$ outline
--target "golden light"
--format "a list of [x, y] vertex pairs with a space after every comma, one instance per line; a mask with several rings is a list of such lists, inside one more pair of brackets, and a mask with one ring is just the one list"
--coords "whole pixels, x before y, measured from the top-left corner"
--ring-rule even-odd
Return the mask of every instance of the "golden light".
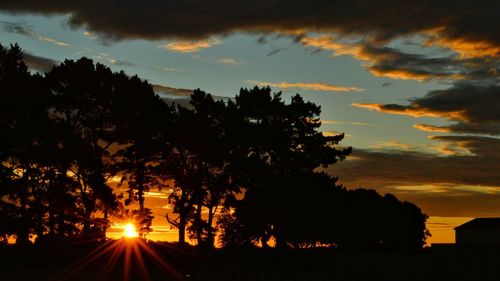
[[124, 227], [124, 231], [123, 233], [124, 237], [129, 238], [135, 238], [139, 237], [139, 233], [138, 233], [136, 228], [134, 224], [132, 223], [127, 223]]

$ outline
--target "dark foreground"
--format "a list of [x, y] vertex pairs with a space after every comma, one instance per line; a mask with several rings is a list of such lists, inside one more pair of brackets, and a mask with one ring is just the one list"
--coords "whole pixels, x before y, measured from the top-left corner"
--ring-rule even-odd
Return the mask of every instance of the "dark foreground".
[[244, 280], [253, 281], [278, 280], [282, 281], [289, 280], [305, 281], [310, 280], [342, 280], [363, 281], [372, 280], [395, 281], [416, 280], [420, 281], [445, 280], [500, 280], [500, 251], [493, 249], [473, 250], [444, 249], [436, 250], [428, 249], [418, 253], [350, 253], [327, 249], [278, 251], [258, 249], [234, 250], [218, 250], [214, 252], [201, 251], [193, 248], [180, 249], [171, 244], [136, 242], [126, 240], [96, 244], [84, 243], [23, 248], [13, 247], [0, 247], [0, 281], [47, 280], [84, 280], [88, 281], [109, 280], [205, 280], [215, 281], [221, 280]]

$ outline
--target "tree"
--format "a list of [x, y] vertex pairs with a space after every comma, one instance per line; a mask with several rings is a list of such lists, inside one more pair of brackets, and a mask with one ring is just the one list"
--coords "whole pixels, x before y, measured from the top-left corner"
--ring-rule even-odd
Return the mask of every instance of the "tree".
[[174, 213], [179, 214], [175, 220], [167, 215], [167, 221], [179, 229], [179, 241], [184, 244], [185, 238], [185, 229], [189, 230], [192, 238], [196, 239], [199, 245], [214, 247], [216, 229], [215, 216], [229, 193], [235, 189], [231, 176], [228, 172], [229, 161], [228, 157], [230, 148], [226, 135], [227, 108], [225, 102], [214, 100], [211, 95], [196, 89], [191, 97], [192, 109], [178, 107], [172, 142], [173, 148], [168, 156], [167, 169], [175, 183], [169, 200], [174, 206]]
[[84, 234], [92, 234], [92, 228], [100, 228], [99, 220], [93, 220], [92, 215], [98, 208], [97, 199], [104, 204], [101, 205], [111, 209], [116, 207], [116, 199], [111, 189], [106, 182], [111, 175], [107, 159], [109, 159], [109, 148], [114, 142], [113, 136], [114, 128], [110, 115], [113, 96], [112, 74], [110, 69], [100, 64], [95, 65], [90, 59], [82, 58], [76, 61], [67, 60], [46, 74], [47, 86], [50, 92], [51, 104], [49, 111], [49, 117], [59, 128], [61, 139], [59, 145], [70, 161], [63, 161], [67, 166], [62, 166], [61, 175], [68, 175], [77, 183], [79, 214]]
[[113, 78], [114, 90], [116, 94], [112, 104], [112, 115], [116, 129], [116, 136], [119, 147], [113, 155], [116, 161], [115, 168], [127, 183], [129, 190], [129, 195], [125, 205], [135, 202], [139, 202], [139, 210], [135, 211], [136, 222], [140, 227], [141, 235], [148, 233], [153, 217], [150, 210], [144, 207], [144, 193], [154, 186], [160, 186], [158, 167], [161, 149], [168, 149], [168, 137], [172, 115], [172, 108], [166, 105], [154, 92], [151, 84], [135, 76], [129, 77], [123, 72], [114, 74]]
[[[317, 167], [329, 165], [345, 158], [350, 152], [350, 148], [342, 148], [336, 145], [343, 139], [343, 134], [332, 136], [325, 136], [318, 130], [321, 124], [319, 119], [320, 107], [310, 102], [306, 102], [298, 95], [293, 97], [288, 105], [281, 98], [281, 93], [271, 94], [271, 88], [255, 88], [249, 90], [243, 89], [230, 106], [240, 114], [239, 120], [244, 121], [234, 127], [232, 135], [237, 139], [237, 154], [232, 155], [236, 164], [232, 167], [243, 172], [238, 172], [237, 183], [245, 189], [245, 197], [235, 205], [235, 217], [239, 225], [247, 229], [243, 232], [250, 234], [251, 241], [259, 241], [266, 246], [271, 237], [275, 239], [278, 247], [285, 247], [289, 242], [289, 219], [300, 204], [300, 194], [308, 192], [308, 186], [294, 184], [297, 175], [310, 175]], [[318, 215], [311, 212], [310, 216]]]
[[18, 244], [28, 244], [30, 236], [43, 231], [43, 218], [45, 210], [37, 199], [44, 189], [43, 180], [39, 165], [36, 161], [41, 141], [40, 136], [47, 127], [47, 120], [44, 115], [46, 96], [41, 83], [41, 77], [37, 75], [31, 75], [23, 61], [22, 52], [18, 45], [12, 45], [7, 50], [0, 45], [0, 92], [2, 100], [0, 107], [0, 137], [2, 141], [0, 145], [0, 208], [5, 220], [1, 228], [2, 236], [16, 235]]
[[429, 233], [425, 225], [427, 217], [418, 207], [411, 203], [404, 201], [399, 201], [393, 194], [379, 195], [375, 190], [359, 189], [354, 190], [345, 190], [337, 196], [334, 213], [336, 214], [337, 243], [340, 248], [351, 249], [371, 250], [376, 249], [406, 251], [417, 250], [422, 248]]
[[[349, 155], [351, 149], [339, 145], [344, 135], [326, 136], [320, 132], [320, 107], [295, 94], [289, 102], [282, 100], [282, 93], [272, 93], [270, 88], [242, 89], [234, 100], [219, 100], [200, 90], [194, 90], [189, 108], [168, 106], [154, 93], [151, 84], [135, 76], [130, 77], [123, 72], [114, 73], [108, 68], [85, 57], [77, 61], [67, 60], [54, 68], [43, 77], [29, 72], [22, 59], [22, 51], [16, 44], [7, 49], [0, 46], [0, 139], [0, 243], [4, 243], [10, 236], [15, 236], [18, 244], [27, 244], [35, 235], [40, 242], [79, 237], [103, 238], [108, 224], [108, 213], [113, 212], [117, 217], [133, 219], [144, 237], [150, 230], [153, 214], [145, 203], [146, 192], [155, 187], [161, 188], [170, 182], [169, 201], [177, 218], [167, 213], [167, 221], [179, 230], [179, 242], [184, 245], [186, 232], [202, 246], [213, 247], [216, 234], [220, 231], [223, 245], [254, 245], [260, 242], [265, 248], [273, 239], [278, 247], [314, 247], [320, 245], [333, 245], [347, 249], [413, 250], [421, 248], [429, 234], [425, 226], [427, 217], [416, 205], [400, 201], [390, 193], [383, 196], [372, 190], [348, 190], [337, 184], [337, 178], [320, 172], [320, 168], [333, 164]], [[138, 209], [125, 210], [107, 181], [118, 174], [127, 185], [129, 197], [125, 200], [126, 206], [138, 202]]]

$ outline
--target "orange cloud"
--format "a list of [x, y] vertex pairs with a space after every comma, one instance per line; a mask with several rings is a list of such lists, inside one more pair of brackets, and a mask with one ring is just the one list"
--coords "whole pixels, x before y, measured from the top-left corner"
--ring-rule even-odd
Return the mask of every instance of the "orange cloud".
[[441, 38], [432, 37], [422, 43], [425, 47], [436, 46], [450, 49], [458, 53], [461, 59], [478, 58], [487, 57], [491, 57], [496, 58], [500, 56], [500, 46], [488, 42], [482, 41], [473, 41], [462, 38]]
[[339, 131], [324, 131], [323, 130], [322, 135], [326, 137], [331, 137], [338, 136], [344, 134], [344, 138], [349, 138], [352, 136]]
[[373, 149], [389, 149], [406, 150], [410, 150], [415, 148], [415, 145], [406, 143], [402, 143], [398, 141], [386, 141], [388, 142], [384, 142], [376, 143], [370, 147]]
[[314, 37], [304, 36], [300, 41], [300, 43], [306, 46], [314, 47], [326, 50], [332, 51], [335, 56], [346, 55], [350, 55], [355, 57], [359, 59], [367, 60], [369, 59], [363, 56], [361, 45], [351, 44], [352, 45], [337, 42], [336, 38], [332, 36], [324, 36]]
[[[364, 62], [364, 66], [369, 72], [378, 77], [388, 77], [393, 79], [412, 80], [416, 80], [421, 81], [440, 78], [463, 79], [464, 75], [451, 72], [448, 70], [438, 69], [442, 66], [437, 64], [438, 70], [432, 72], [430, 67], [425, 68], [425, 62], [431, 66], [436, 63], [435, 60], [429, 59], [423, 56], [402, 53], [394, 49], [386, 47], [373, 47], [361, 42], [353, 43], [342, 43], [332, 36], [325, 36], [313, 37], [305, 36], [299, 41], [302, 45], [331, 51], [334, 56], [339, 56], [348, 55]], [[412, 61], [418, 61], [417, 65], [421, 66], [421, 70], [413, 64], [408, 62]]]
[[[414, 80], [423, 81], [433, 79], [442, 78], [442, 76], [425, 73], [421, 73], [413, 72], [409, 70], [399, 69], [385, 69], [383, 70], [373, 66], [368, 68], [369, 72], [378, 77], [386, 77], [394, 79], [407, 80]], [[460, 80], [465, 78], [465, 76], [461, 74], [450, 74], [445, 77], [456, 80]]]
[[451, 132], [451, 129], [447, 127], [443, 127], [430, 125], [424, 124], [416, 124], [412, 126], [414, 127], [413, 128], [423, 131], [430, 132], [443, 132], [441, 133]]
[[339, 86], [330, 84], [322, 83], [306, 83], [300, 82], [296, 83], [288, 82], [277, 82], [279, 83], [271, 82], [266, 82], [249, 80], [248, 83], [255, 84], [259, 86], [266, 86], [275, 87], [283, 89], [294, 89], [309, 90], [316, 91], [339, 92], [360, 92], [366, 90], [364, 89], [355, 87], [351, 87]]
[[406, 106], [391, 104], [382, 104], [360, 103], [352, 103], [351, 105], [355, 107], [364, 108], [372, 111], [374, 110], [379, 112], [395, 114], [402, 115], [407, 115], [415, 117], [441, 117], [453, 119], [464, 119], [460, 111], [448, 112], [441, 112], [433, 111], [429, 109], [410, 106]]
[[199, 51], [203, 49], [209, 48], [214, 45], [217, 45], [222, 44], [222, 41], [218, 39], [209, 39], [211, 40], [206, 39], [208, 40], [188, 41], [177, 41], [169, 43], [165, 45], [159, 46], [160, 47], [174, 52], [185, 53], [194, 53]]
[[442, 142], [441, 143], [438, 147], [438, 150], [441, 154], [446, 155], [454, 155], [469, 156], [474, 155], [474, 154], [469, 147], [470, 146], [471, 146], [472, 141], [467, 139], [462, 140], [460, 139], [456, 139], [452, 142], [447, 141], [446, 137], [434, 136], [428, 136], [428, 139]]

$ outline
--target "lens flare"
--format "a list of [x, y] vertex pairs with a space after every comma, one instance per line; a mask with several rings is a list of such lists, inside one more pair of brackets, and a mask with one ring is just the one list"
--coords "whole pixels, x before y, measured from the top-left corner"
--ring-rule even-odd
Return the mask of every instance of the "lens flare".
[[135, 238], [139, 237], [139, 233], [138, 233], [134, 224], [132, 223], [127, 223], [124, 227], [124, 231], [123, 233], [124, 237], [129, 238]]

